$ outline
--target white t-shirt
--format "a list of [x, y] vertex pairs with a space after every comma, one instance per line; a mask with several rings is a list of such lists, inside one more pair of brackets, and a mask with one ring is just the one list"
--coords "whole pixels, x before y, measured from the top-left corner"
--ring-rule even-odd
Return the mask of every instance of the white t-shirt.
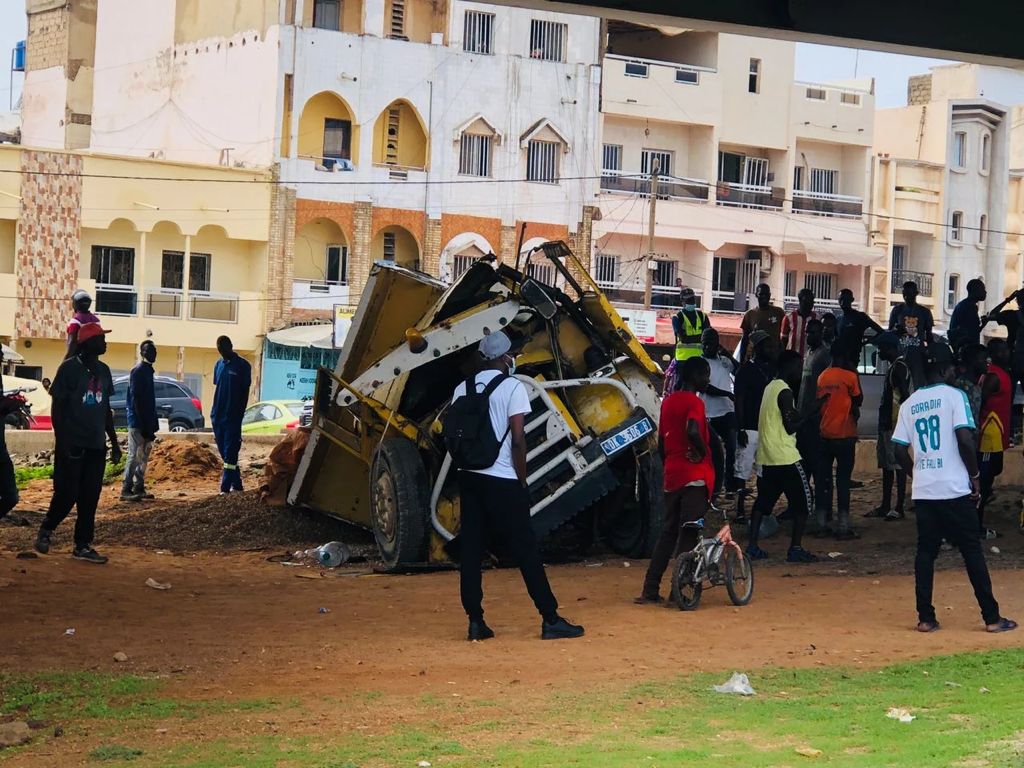
[[944, 500], [958, 498], [971, 494], [971, 487], [968, 472], [959, 452], [956, 430], [964, 428], [975, 429], [975, 422], [965, 393], [961, 390], [945, 384], [934, 384], [920, 388], [901, 404], [892, 440], [896, 443], [909, 446], [914, 458], [912, 498], [924, 500]]
[[[509, 423], [512, 416], [529, 413], [531, 409], [529, 397], [525, 384], [510, 376], [496, 388], [489, 398], [489, 411], [495, 435], [500, 439], [505, 437], [496, 461], [490, 468], [479, 470], [470, 470], [481, 474], [507, 479], [518, 479], [512, 460], [512, 438], [509, 429]], [[477, 373], [475, 378], [476, 390], [480, 393], [500, 373], [495, 370], [488, 370]], [[453, 396], [452, 403], [466, 393], [465, 381], [457, 386]]]
[[[712, 359], [704, 358], [709, 362], [710, 372], [710, 384], [715, 387], [724, 391], [734, 392], [733, 375], [733, 369], [729, 360], [719, 355]], [[707, 419], [716, 418], [734, 411], [733, 401], [726, 397], [703, 394], [700, 397], [704, 400]]]

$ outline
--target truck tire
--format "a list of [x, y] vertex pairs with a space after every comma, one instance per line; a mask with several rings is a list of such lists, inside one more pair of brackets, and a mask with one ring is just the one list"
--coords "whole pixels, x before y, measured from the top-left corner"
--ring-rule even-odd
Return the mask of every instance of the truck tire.
[[388, 568], [423, 562], [426, 556], [427, 544], [427, 520], [429, 512], [429, 483], [425, 467], [415, 443], [403, 438], [393, 438], [382, 441], [375, 454], [371, 469], [370, 507], [373, 532], [383, 561]]
[[[599, 523], [599, 533], [616, 554], [634, 558], [644, 558], [649, 557], [660, 534], [664, 512], [664, 502], [662, 488], [662, 470], [660, 462], [656, 457], [648, 454], [640, 457], [636, 464], [639, 478], [635, 477], [635, 472], [630, 472], [622, 487], [627, 492], [625, 498], [610, 497], [609, 502], [603, 505]], [[640, 493], [634, 494], [638, 482]]]

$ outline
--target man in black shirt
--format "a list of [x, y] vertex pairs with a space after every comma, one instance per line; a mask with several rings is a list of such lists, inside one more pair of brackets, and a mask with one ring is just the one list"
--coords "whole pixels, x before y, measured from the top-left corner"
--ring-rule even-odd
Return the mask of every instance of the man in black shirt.
[[[20, 404], [11, 398], [3, 396], [2, 374], [0, 377], [0, 520], [18, 504], [19, 496], [13, 463], [7, 449], [5, 435], [5, 422], [6, 416], [20, 408]], [[3, 359], [2, 348], [0, 348], [0, 367], [2, 367]]]
[[982, 322], [979, 316], [978, 304], [987, 298], [987, 292], [984, 283], [979, 279], [973, 279], [967, 282], [967, 297], [957, 303], [952, 313], [949, 327], [948, 338], [951, 346], [956, 351], [968, 344], [979, 344], [981, 339]]
[[917, 303], [918, 287], [914, 281], [906, 281], [903, 286], [902, 293], [904, 302], [893, 307], [889, 321], [889, 329], [897, 334], [904, 357], [910, 370], [915, 389], [926, 385], [924, 362], [924, 348], [933, 342], [932, 333], [934, 324], [932, 315], [929, 309]]
[[96, 510], [102, 486], [106, 460], [105, 437], [109, 437], [111, 445], [111, 461], [116, 464], [121, 458], [109, 400], [114, 392], [110, 369], [98, 358], [107, 351], [105, 332], [98, 323], [86, 323], [79, 328], [77, 338], [77, 353], [59, 366], [50, 390], [52, 400], [51, 415], [55, 439], [53, 484], [54, 490], [48, 512], [38, 532], [34, 548], [42, 554], [49, 553], [52, 534], [77, 504], [73, 558], [97, 564], [107, 563], [107, 559], [92, 548]]
[[838, 300], [842, 313], [837, 322], [837, 339], [851, 357], [855, 360], [859, 360], [864, 341], [865, 331], [873, 330], [873, 336], [883, 332], [881, 326], [865, 313], [854, 308], [854, 295], [851, 289], [845, 288], [840, 291]]

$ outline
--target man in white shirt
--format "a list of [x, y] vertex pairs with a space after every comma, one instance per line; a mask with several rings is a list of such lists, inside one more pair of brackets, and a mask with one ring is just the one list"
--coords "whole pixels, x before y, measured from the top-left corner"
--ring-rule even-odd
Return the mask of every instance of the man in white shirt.
[[[710, 427], [721, 441], [724, 457], [717, 450], [713, 451], [715, 474], [715, 494], [733, 490], [732, 479], [735, 473], [736, 441], [737, 424], [735, 413], [733, 376], [737, 367], [733, 358], [721, 354], [720, 337], [716, 329], [708, 328], [702, 335], [702, 351], [710, 369], [710, 383], [705, 392], [701, 394]], [[729, 487], [724, 487], [727, 479], [730, 483]]]
[[[480, 393], [498, 376], [504, 379], [490, 394], [488, 405], [494, 435], [502, 442], [497, 458], [490, 467], [476, 470], [459, 470], [460, 509], [460, 583], [462, 603], [469, 619], [468, 640], [487, 640], [495, 635], [483, 620], [481, 564], [491, 538], [506, 543], [519, 566], [528, 591], [542, 617], [541, 639], [575, 638], [585, 634], [582, 626], [574, 625], [557, 614], [557, 602], [550, 587], [531, 525], [530, 514], [531, 503], [527, 480], [527, 448], [524, 417], [532, 410], [525, 384], [514, 378], [515, 362], [510, 339], [504, 332], [498, 331], [485, 336], [478, 347], [484, 368], [473, 377], [475, 389]], [[466, 394], [466, 381], [455, 388], [452, 403]]]
[[932, 601], [935, 560], [944, 538], [959, 548], [988, 632], [1002, 632], [1017, 629], [1017, 623], [1001, 616], [995, 599], [978, 531], [976, 507], [981, 492], [974, 436], [975, 423], [966, 396], [962, 390], [953, 387], [955, 368], [952, 350], [946, 345], [933, 343], [928, 349], [928, 361], [925, 367], [926, 383], [901, 404], [893, 438], [898, 462], [912, 479], [912, 494], [918, 531], [918, 540], [915, 567], [916, 598], [920, 632], [933, 632], [940, 628]]

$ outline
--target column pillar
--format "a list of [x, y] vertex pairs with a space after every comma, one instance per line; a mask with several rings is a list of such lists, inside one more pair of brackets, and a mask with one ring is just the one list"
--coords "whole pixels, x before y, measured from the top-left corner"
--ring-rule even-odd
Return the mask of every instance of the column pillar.
[[144, 231], [139, 231], [139, 252], [138, 267], [135, 271], [134, 280], [134, 288], [136, 292], [136, 313], [145, 317], [146, 298], [145, 294], [146, 284], [147, 240], [147, 233]]
[[[183, 260], [182, 291], [183, 291], [181, 300], [182, 304], [182, 309], [186, 314], [186, 319], [188, 315], [189, 299], [188, 292], [190, 280], [191, 235], [186, 235], [185, 240]], [[182, 362], [184, 353], [182, 347], [179, 357]]]

